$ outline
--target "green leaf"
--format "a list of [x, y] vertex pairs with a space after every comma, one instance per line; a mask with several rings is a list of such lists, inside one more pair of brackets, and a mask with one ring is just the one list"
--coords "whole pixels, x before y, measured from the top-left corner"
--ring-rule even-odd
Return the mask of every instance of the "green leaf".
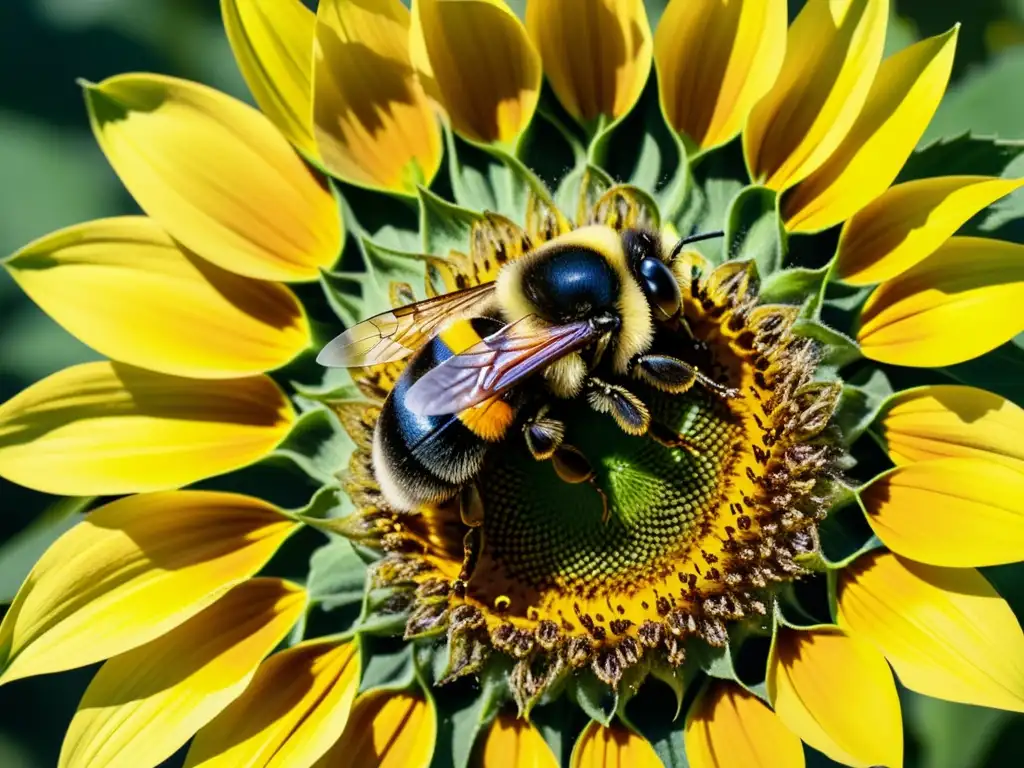
[[417, 299], [426, 298], [426, 263], [422, 254], [388, 248], [377, 244], [368, 239], [361, 239], [360, 244], [365, 256], [367, 270], [375, 279], [383, 295], [388, 298], [384, 310], [391, 308], [390, 295], [390, 288], [393, 283], [405, 283], [411, 286]]
[[612, 690], [604, 683], [598, 679], [590, 669], [584, 669], [572, 678], [569, 685], [569, 693], [588, 717], [599, 722], [605, 726], [609, 726], [618, 706], [618, 697], [616, 692]]
[[331, 520], [347, 516], [354, 508], [350, 499], [337, 485], [320, 487], [309, 502], [302, 509], [292, 510], [291, 513], [298, 517], [304, 522], [316, 526], [316, 521]]
[[569, 219], [575, 221], [578, 213], [586, 213], [605, 191], [615, 185], [615, 180], [604, 170], [594, 165], [585, 163], [574, 170], [564, 178], [557, 190], [555, 198], [556, 205], [566, 214]]
[[426, 253], [446, 258], [452, 250], [464, 252], [468, 249], [473, 224], [482, 218], [480, 213], [453, 204], [446, 201], [428, 190], [420, 188], [419, 192], [420, 214], [420, 227], [423, 247]]
[[824, 280], [827, 274], [828, 268], [811, 269], [800, 267], [779, 270], [762, 278], [759, 294], [760, 298], [766, 303], [801, 304], [807, 297], [819, 294]]
[[[663, 677], [656, 676], [648, 679], [637, 696], [633, 698], [622, 717], [624, 722], [647, 739], [666, 768], [689, 768], [689, 762], [685, 753], [684, 738], [685, 718], [680, 702], [680, 696], [674, 685], [666, 684]], [[694, 675], [694, 665], [688, 664], [683, 667], [690, 670], [688, 687], [697, 681]]]
[[445, 133], [451, 182], [456, 203], [466, 209], [482, 212], [486, 211], [500, 213], [518, 222], [522, 222], [529, 188], [522, 177], [506, 163], [491, 153], [457, 136], [446, 126]]
[[538, 110], [526, 131], [520, 138], [515, 156], [545, 182], [549, 189], [557, 189], [568, 174], [586, 164], [586, 150], [581, 135], [575, 132], [571, 117], [557, 103], [552, 93], [548, 99], [550, 87], [545, 86]]
[[858, 494], [850, 488], [851, 492], [836, 504], [819, 527], [819, 535], [822, 561], [829, 570], [838, 570], [845, 567], [862, 555], [883, 547], [881, 541], [875, 536], [866, 519], [866, 513], [861, 505]]
[[481, 731], [493, 721], [503, 703], [510, 699], [507, 683], [507, 664], [488, 663], [481, 672], [478, 691], [474, 691], [467, 701], [451, 702], [443, 690], [436, 690], [435, 694], [439, 712], [440, 727], [432, 765], [449, 765], [455, 768], [468, 768], [474, 751], [474, 747]]
[[973, 69], [948, 90], [925, 134], [926, 142], [938, 137], [956, 135], [969, 131], [1012, 137], [1019, 136], [1024, 122], [1024, 101], [1013, 96], [1019, 93], [1020, 83], [1024, 81], [1024, 50], [1017, 47], [1008, 49], [985, 66]]
[[917, 179], [948, 175], [979, 175], [1000, 176], [1013, 161], [1024, 153], [1024, 140], [1001, 140], [994, 136], [976, 136], [969, 131], [951, 138], [939, 138], [916, 150], [910, 157], [898, 176], [896, 183]]
[[321, 272], [320, 285], [331, 308], [346, 326], [353, 326], [368, 316], [364, 307], [379, 306], [381, 301], [375, 282], [369, 274], [362, 272]]
[[300, 416], [289, 434], [278, 448], [264, 462], [290, 462], [323, 485], [330, 485], [336, 481], [336, 473], [346, 467], [355, 446], [338, 421], [336, 416], [327, 409], [319, 405]]
[[12, 602], [18, 590], [39, 558], [57, 539], [81, 520], [84, 513], [97, 497], [68, 497], [59, 499], [47, 507], [26, 527], [0, 545], [0, 605]]
[[[356, 187], [332, 180], [332, 184], [338, 191], [341, 202], [342, 217], [351, 239], [367, 238], [385, 247], [414, 252], [420, 245], [417, 201], [409, 197], [388, 195]], [[347, 242], [343, 255], [343, 263], [351, 252], [351, 244]]]
[[403, 641], [399, 638], [383, 638], [370, 635], [361, 634], [357, 635], [363, 668], [359, 689], [359, 693], [375, 690], [404, 690], [409, 688], [415, 683], [416, 677], [412, 645]]
[[310, 600], [319, 604], [325, 610], [334, 610], [343, 606], [359, 603], [363, 599], [366, 580], [366, 567], [347, 540], [338, 537], [316, 550], [310, 560], [310, 569], [307, 584]]
[[686, 187], [688, 162], [685, 150], [679, 138], [667, 125], [660, 106], [656, 74], [652, 71], [639, 102], [630, 113], [598, 134], [591, 145], [589, 153], [590, 162], [601, 167], [617, 181], [634, 185], [651, 193], [657, 202], [665, 220], [669, 220], [683, 202]]
[[834, 418], [842, 432], [844, 445], [849, 446], [868, 428], [878, 415], [887, 398], [893, 394], [893, 388], [884, 372], [879, 369], [865, 369], [843, 384], [843, 388]]
[[1013, 721], [1019, 728], [1019, 716], [1009, 712], [942, 701], [911, 692], [906, 692], [902, 698], [909, 730], [920, 743], [920, 768], [980, 768], [988, 764], [987, 758], [998, 733]]
[[[690, 159], [689, 176], [682, 205], [674, 210], [663, 211], [663, 219], [674, 223], [681, 235], [718, 230], [724, 228], [730, 206], [735, 198], [749, 182], [739, 140], [733, 140], [725, 145]], [[694, 246], [715, 264], [724, 261], [722, 245], [718, 240], [708, 240]]]
[[778, 210], [777, 193], [765, 187], [752, 186], [744, 189], [732, 200], [727, 216], [725, 230], [725, 243], [728, 260], [753, 260], [757, 264], [759, 275], [763, 278], [771, 275], [781, 269], [786, 251], [786, 236]]
[[837, 368], [844, 366], [860, 358], [861, 352], [855, 340], [821, 322], [807, 318], [799, 318], [793, 325], [792, 332], [796, 335], [814, 339], [822, 343], [824, 347], [821, 365]]

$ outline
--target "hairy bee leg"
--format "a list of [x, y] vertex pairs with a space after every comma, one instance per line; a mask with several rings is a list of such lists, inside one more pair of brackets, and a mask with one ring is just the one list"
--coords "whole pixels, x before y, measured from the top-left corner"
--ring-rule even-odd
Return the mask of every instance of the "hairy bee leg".
[[587, 401], [591, 408], [597, 412], [611, 415], [621, 429], [629, 435], [642, 435], [647, 431], [650, 421], [650, 413], [641, 400], [631, 392], [622, 386], [610, 384], [595, 377], [590, 377], [585, 384]]
[[571, 484], [588, 483], [598, 494], [602, 503], [602, 523], [607, 523], [610, 516], [610, 511], [607, 496], [602, 488], [598, 485], [595, 472], [587, 459], [581, 452], [571, 446], [563, 445], [551, 456], [552, 465], [560, 479]]
[[526, 421], [523, 427], [524, 438], [528, 448], [535, 460], [549, 460], [561, 445], [564, 438], [565, 428], [563, 422], [547, 416], [549, 409], [548, 405], [543, 405], [532, 418]]
[[465, 595], [470, 580], [477, 566], [483, 546], [483, 529], [480, 525], [469, 529], [463, 537], [463, 560], [458, 577], [451, 584], [452, 590], [460, 597]]
[[739, 390], [723, 386], [698, 370], [692, 365], [674, 357], [654, 354], [638, 355], [631, 363], [630, 370], [633, 376], [661, 390], [676, 394], [686, 392], [697, 382], [710, 391], [724, 398], [733, 398], [739, 396]]

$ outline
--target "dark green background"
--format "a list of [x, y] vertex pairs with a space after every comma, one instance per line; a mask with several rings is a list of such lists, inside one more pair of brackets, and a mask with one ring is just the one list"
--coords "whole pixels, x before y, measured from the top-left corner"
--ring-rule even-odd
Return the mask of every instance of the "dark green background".
[[[0, 257], [54, 229], [93, 218], [139, 211], [114, 176], [91, 137], [75, 77], [96, 81], [123, 71], [156, 71], [198, 80], [242, 98], [249, 99], [221, 29], [217, 0], [0, 0]], [[1024, 139], [1024, 0], [895, 0], [896, 12], [891, 25], [887, 51], [897, 50], [922, 36], [937, 34], [960, 20], [963, 24], [951, 88], [925, 140], [966, 131]], [[908, 694], [904, 700], [908, 738], [908, 766], [927, 768], [967, 768], [1024, 764], [1024, 717], [945, 703]], [[55, 766], [63, 734], [92, 670], [22, 681], [0, 688], [0, 768]], [[65, 366], [98, 357], [93, 352], [64, 332], [21, 294], [5, 272], [0, 272], [0, 401]], [[40, 515], [55, 499], [0, 481], [0, 602], [8, 602], [34, 559], [54, 536], [54, 526], [39, 526]], [[1021, 597], [1024, 586], [1009, 579], [1001, 587]], [[1024, 195], [1011, 202], [1018, 215], [1024, 212]], [[1024, 163], [1019, 161], [1006, 174], [1024, 175]]]

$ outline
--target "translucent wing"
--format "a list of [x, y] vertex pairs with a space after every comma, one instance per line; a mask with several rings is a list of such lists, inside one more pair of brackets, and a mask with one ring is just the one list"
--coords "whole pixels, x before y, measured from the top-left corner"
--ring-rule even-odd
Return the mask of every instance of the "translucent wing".
[[376, 315], [348, 329], [325, 346], [316, 359], [319, 364], [329, 367], [361, 367], [397, 361], [413, 353], [435, 334], [446, 321], [478, 315], [492, 303], [494, 294], [494, 283], [486, 283], [481, 285], [439, 296]]
[[448, 359], [422, 376], [406, 393], [406, 403], [412, 412], [427, 416], [459, 412], [501, 394], [532, 373], [594, 341], [601, 334], [586, 320], [564, 325], [538, 328], [529, 317], [507, 326], [461, 353]]

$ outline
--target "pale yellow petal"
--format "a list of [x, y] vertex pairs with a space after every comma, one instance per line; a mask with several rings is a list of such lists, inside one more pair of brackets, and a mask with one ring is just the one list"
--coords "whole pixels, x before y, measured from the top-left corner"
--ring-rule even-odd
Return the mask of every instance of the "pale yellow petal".
[[888, 400], [880, 424], [890, 457], [897, 466], [933, 459], [954, 457], [984, 459], [1024, 471], [1024, 410], [1009, 400], [984, 390], [964, 386], [941, 385], [923, 387], [903, 392]]
[[944, 34], [923, 40], [886, 59], [879, 69], [862, 111], [847, 135], [825, 162], [786, 196], [783, 202], [783, 215], [787, 229], [798, 232], [810, 232], [823, 230], [847, 219], [884, 191], [894, 181], [922, 135], [943, 96], [951, 72], [959, 26]]
[[570, 114], [583, 121], [591, 121], [602, 115], [613, 120], [626, 114], [638, 100], [648, 79], [652, 62], [652, 36], [643, 0], [527, 0], [526, 21], [530, 36], [543, 61], [544, 71], [558, 99]]
[[851, 285], [867, 285], [891, 279], [919, 263], [931, 254], [971, 217], [986, 207], [1024, 184], [1024, 180], [1001, 179], [981, 176], [949, 176], [916, 180], [897, 185], [887, 190], [857, 213], [843, 228], [837, 251], [836, 274]]
[[179, 749], [196, 731], [212, 719], [244, 691], [262, 660], [288, 633], [305, 608], [306, 594], [301, 588], [279, 579], [259, 578], [238, 585], [205, 610], [166, 635], [106, 662], [91, 682], [68, 729], [60, 755], [59, 768], [98, 768], [115, 765], [148, 768], [156, 766]]
[[893, 552], [929, 564], [954, 567], [996, 565], [1024, 560], [1024, 473], [992, 462], [976, 459], [955, 458], [921, 462], [897, 468], [880, 476], [860, 492], [872, 529]]
[[530, 122], [538, 103], [542, 73], [541, 58], [531, 43], [522, 24], [502, 0], [414, 0], [412, 11], [411, 52], [413, 65], [431, 84], [431, 89], [447, 113], [455, 130], [471, 140], [508, 144], [514, 141]]
[[296, 417], [286, 397], [271, 379], [264, 376], [226, 380], [197, 380], [162, 375], [118, 363], [92, 362], [65, 369], [33, 385], [0, 406], [0, 474], [13, 482], [45, 492], [63, 495], [113, 495], [171, 489], [249, 465], [269, 454], [288, 433]]
[[108, 160], [142, 209], [184, 246], [229, 271], [264, 280], [312, 280], [337, 260], [343, 242], [337, 205], [323, 178], [309, 168], [267, 118], [247, 105], [200, 84], [161, 75], [125, 74], [86, 87], [86, 100], [95, 134]]
[[309, 157], [317, 157], [317, 151], [312, 132], [312, 80], [315, 15], [299, 0], [221, 0], [221, 12], [228, 39], [239, 67], [260, 108], [293, 145]]
[[6, 659], [0, 682], [83, 666], [111, 657], [159, 637], [206, 608], [230, 588], [256, 573], [297, 526], [267, 502], [246, 496], [215, 492], [177, 491], [127, 497], [97, 509], [53, 543], [34, 566], [0, 625], [0, 661]]
[[838, 621], [848, 631], [871, 641], [883, 652], [904, 686], [927, 695], [963, 703], [1024, 712], [1024, 633], [1010, 607], [977, 570], [941, 568], [903, 560], [889, 553], [871, 553], [842, 571], [838, 589]]
[[330, 748], [344, 728], [359, 684], [359, 656], [356, 644], [321, 640], [307, 642], [274, 655], [262, 664], [245, 692], [197, 734], [186, 759], [186, 768], [309, 768]]
[[805, 762], [801, 741], [760, 699], [736, 685], [716, 680], [705, 692], [687, 716], [684, 738], [687, 758], [691, 768], [803, 768]]
[[857, 768], [876, 766], [901, 768], [903, 761], [903, 735], [899, 700], [889, 667], [880, 653], [866, 641], [848, 636], [837, 630], [799, 631], [781, 628], [777, 634], [769, 664], [767, 683], [769, 696], [781, 720], [806, 743], [836, 761]]
[[951, 365], [973, 359], [1005, 343], [1024, 330], [1024, 245], [974, 237], [953, 237], [918, 265], [883, 284], [870, 296], [861, 313], [857, 338], [864, 356], [882, 362], [907, 366], [935, 367]]
[[310, 329], [301, 305], [289, 289], [279, 284], [242, 277], [202, 260], [173, 241], [153, 220], [143, 217], [124, 217], [89, 222], [52, 233], [27, 246], [3, 263], [13, 278], [34, 301], [67, 330], [106, 357], [163, 373], [198, 378], [233, 378], [279, 368], [310, 345]]
[[617, 723], [608, 728], [595, 721], [591, 721], [579, 736], [572, 753], [570, 764], [572, 768], [662, 768], [663, 764], [648, 741], [643, 736]]
[[661, 100], [666, 118], [677, 132], [684, 133], [702, 149], [722, 144], [738, 134], [754, 105], [773, 85], [781, 69], [786, 47], [787, 5], [785, 0], [672, 0], [664, 12], [655, 31], [654, 52]]
[[784, 61], [780, 75], [765, 97], [755, 105], [746, 124], [743, 137], [744, 154], [753, 179], [780, 191], [796, 184], [815, 170], [835, 151], [852, 127], [864, 104], [881, 59], [888, 16], [889, 0], [812, 0], [806, 3], [789, 30]]
[[314, 117], [316, 141], [325, 167], [334, 174], [354, 184], [414, 195], [417, 185], [429, 185], [440, 167], [442, 152], [441, 132], [437, 117], [413, 71], [409, 53], [410, 13], [398, 0], [320, 0], [317, 13], [315, 66]]
[[490, 726], [484, 739], [479, 759], [476, 764], [478, 768], [494, 768], [498, 766], [505, 768], [558, 768], [559, 763], [538, 729], [526, 719], [518, 717], [514, 712], [501, 712]]
[[343, 733], [327, 753], [315, 763], [315, 768], [427, 768], [431, 763], [437, 731], [437, 718], [433, 703], [418, 694], [381, 690], [364, 693], [356, 700]]

